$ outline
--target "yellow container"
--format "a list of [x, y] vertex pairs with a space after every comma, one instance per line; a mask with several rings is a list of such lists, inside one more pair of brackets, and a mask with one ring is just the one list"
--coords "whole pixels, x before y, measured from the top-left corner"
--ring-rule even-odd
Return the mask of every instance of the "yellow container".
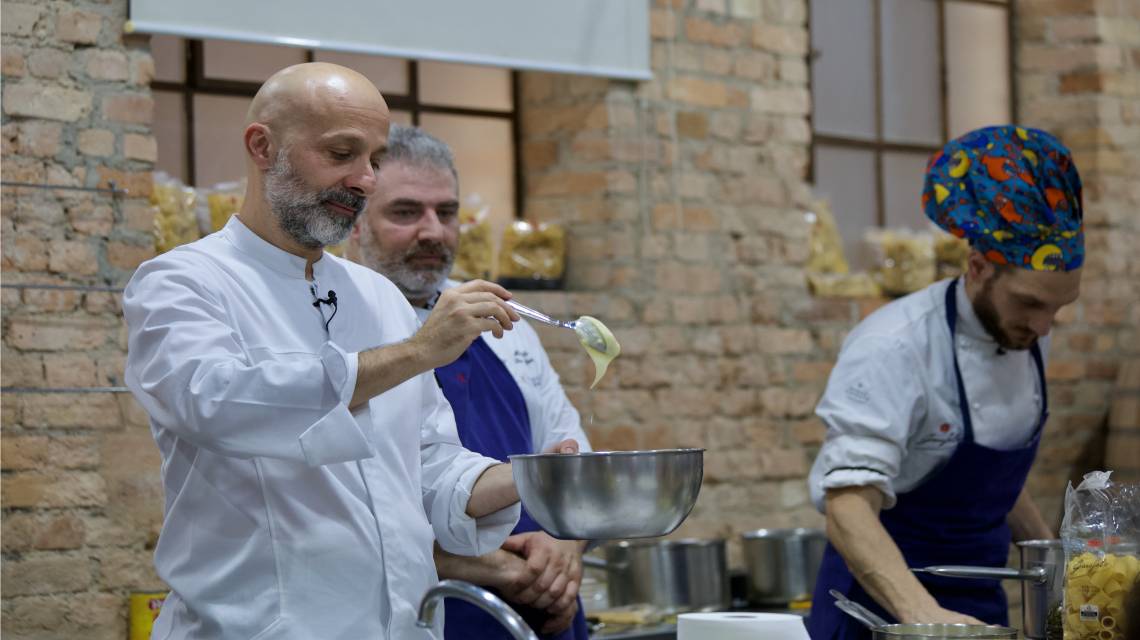
[[130, 595], [130, 627], [129, 636], [130, 640], [149, 640], [154, 622], [158, 616], [163, 603], [167, 595], [167, 592], [135, 592]]

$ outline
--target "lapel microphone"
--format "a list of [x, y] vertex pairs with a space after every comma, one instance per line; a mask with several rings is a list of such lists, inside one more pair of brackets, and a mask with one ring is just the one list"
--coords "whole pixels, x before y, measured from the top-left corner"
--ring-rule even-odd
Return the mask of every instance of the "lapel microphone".
[[332, 313], [325, 323], [326, 333], [328, 330], [329, 324], [338, 311], [337, 297], [335, 291], [330, 289], [326, 298], [323, 299], [318, 297], [314, 286], [313, 293], [315, 300], [312, 305], [319, 310], [320, 304], [325, 304], [332, 307]]

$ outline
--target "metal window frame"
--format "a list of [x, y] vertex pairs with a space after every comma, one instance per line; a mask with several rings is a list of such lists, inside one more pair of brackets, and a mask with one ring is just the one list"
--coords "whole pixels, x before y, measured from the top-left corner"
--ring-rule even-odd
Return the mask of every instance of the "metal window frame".
[[[204, 68], [204, 40], [182, 38], [184, 61], [184, 80], [180, 82], [155, 80], [150, 83], [151, 90], [179, 93], [182, 97], [185, 122], [184, 131], [185, 175], [181, 177], [189, 184], [196, 183], [194, 112], [194, 96], [209, 95], [253, 98], [261, 83], [207, 77]], [[510, 70], [511, 109], [507, 110], [477, 109], [427, 103], [420, 96], [417, 60], [405, 60], [408, 81], [406, 94], [384, 93], [384, 99], [390, 109], [410, 112], [413, 125], [419, 126], [422, 113], [480, 117], [509, 120], [511, 128], [511, 143], [513, 148], [514, 204], [516, 217], [522, 218], [525, 193], [520, 155], [521, 143], [521, 119], [519, 115], [520, 85], [517, 71]], [[315, 49], [305, 49], [305, 62], [315, 61]]]
[[[885, 178], [883, 167], [883, 157], [886, 152], [936, 153], [942, 145], [887, 141], [883, 134], [884, 123], [882, 85], [882, 45], [881, 30], [882, 0], [870, 0], [873, 14], [872, 20], [874, 93], [875, 137], [871, 140], [818, 133], [814, 125], [814, 111], [807, 116], [812, 129], [807, 180], [815, 185], [815, 152], [817, 144], [866, 150], [873, 152], [874, 162], [876, 205], [876, 223], [880, 228], [886, 225]], [[939, 75], [939, 97], [941, 104], [941, 136], [944, 143], [949, 139], [948, 73], [946, 43], [945, 11], [947, 2], [995, 6], [1006, 9], [1008, 41], [1008, 73], [1010, 92], [1010, 112], [1013, 123], [1018, 120], [1018, 97], [1014, 71], [1016, 67], [1015, 29], [1016, 25], [1016, 3], [1012, 0], [930, 0], [937, 3], [937, 40]], [[812, 62], [821, 53], [809, 47], [808, 61], [808, 91], [814, 96]], [[805, 0], [808, 6], [807, 19], [810, 43], [811, 19], [811, 1]]]

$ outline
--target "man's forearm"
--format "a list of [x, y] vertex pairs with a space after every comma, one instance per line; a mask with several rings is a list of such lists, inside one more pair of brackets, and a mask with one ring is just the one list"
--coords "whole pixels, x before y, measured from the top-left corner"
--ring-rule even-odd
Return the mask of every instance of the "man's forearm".
[[1051, 539], [1057, 536], [1047, 524], [1027, 489], [1023, 488], [1007, 517], [1007, 522], [1010, 527], [1012, 537], [1015, 542], [1026, 540], [1045, 539]]
[[829, 539], [846, 562], [853, 575], [870, 595], [902, 622], [919, 620], [924, 612], [938, 607], [937, 602], [910, 571], [901, 552], [878, 518], [883, 496], [875, 487], [850, 487], [828, 491], [826, 500], [827, 532]]
[[434, 549], [434, 559], [438, 574], [441, 579], [457, 579], [481, 586], [503, 589], [510, 580], [504, 569], [512, 559], [518, 562], [522, 561], [505, 550], [499, 549], [485, 555], [472, 557], [453, 554], [441, 549], [437, 543]]
[[465, 512], [470, 517], [479, 518], [503, 509], [519, 501], [519, 496], [513, 478], [511, 464], [500, 464], [487, 468], [474, 484]]
[[349, 409], [354, 409], [376, 396], [412, 378], [433, 368], [420, 346], [413, 339], [361, 352], [358, 356], [357, 380]]

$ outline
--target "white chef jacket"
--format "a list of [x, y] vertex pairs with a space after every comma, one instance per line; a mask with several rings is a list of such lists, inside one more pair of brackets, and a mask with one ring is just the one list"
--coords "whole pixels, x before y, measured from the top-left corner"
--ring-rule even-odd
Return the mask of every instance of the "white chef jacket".
[[[488, 331], [481, 337], [504, 365], [520, 389], [527, 409], [535, 452], [540, 452], [566, 439], [575, 439], [579, 444], [580, 451], [587, 452], [592, 451], [586, 435], [581, 426], [579, 413], [570, 402], [536, 332], [523, 318], [519, 320], [511, 331], [504, 332], [503, 338], [496, 338]], [[417, 307], [416, 312], [421, 322], [426, 321], [431, 309]], [[459, 285], [457, 281], [447, 280], [444, 289]]]
[[[875, 486], [885, 494], [884, 508], [894, 507], [896, 495], [916, 488], [949, 459], [963, 435], [963, 422], [959, 405], [944, 298], [950, 281], [945, 280], [886, 305], [861, 322], [845, 340], [816, 413], [826, 424], [827, 436], [808, 476], [812, 500], [822, 512], [825, 490], [851, 486]], [[997, 344], [984, 329], [966, 295], [964, 280], [956, 289], [958, 317], [955, 345], [977, 444], [1001, 450], [1025, 447], [1034, 435], [1043, 401], [1039, 377], [1030, 350], [998, 353]], [[1049, 336], [1038, 341], [1044, 358], [1048, 351]]]
[[[474, 481], [495, 462], [460, 447], [451, 410], [430, 372], [413, 377], [351, 412], [348, 407], [356, 382], [358, 352], [408, 338], [419, 328], [415, 314], [396, 287], [375, 272], [327, 254], [313, 265], [314, 282], [305, 280], [305, 261], [262, 240], [234, 216], [222, 231], [143, 263], [132, 278], [123, 297], [129, 335], [126, 383], [150, 415], [152, 431], [160, 450], [166, 502], [164, 526], [154, 558], [159, 575], [172, 587], [152, 638], [289, 640], [442, 637], [441, 623], [429, 631], [415, 627], [418, 601], [437, 579], [433, 559], [433, 540], [452, 553], [479, 555], [500, 547], [519, 517], [518, 504], [475, 521], [464, 513]], [[313, 287], [323, 298], [333, 289], [339, 299], [335, 317], [327, 305], [315, 309]]]

